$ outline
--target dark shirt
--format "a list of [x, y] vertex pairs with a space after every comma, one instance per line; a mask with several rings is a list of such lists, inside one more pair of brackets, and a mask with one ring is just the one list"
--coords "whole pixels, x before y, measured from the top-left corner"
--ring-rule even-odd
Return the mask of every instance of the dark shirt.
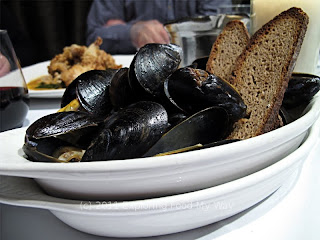
[[[193, 17], [201, 15], [215, 15], [219, 6], [231, 4], [231, 0], [136, 0], [94, 0], [88, 15], [87, 22], [87, 45], [91, 44], [99, 35], [103, 40], [102, 49], [112, 54], [124, 54], [135, 53], [136, 49], [133, 45], [130, 38], [130, 31], [131, 27], [135, 22], [155, 19], [164, 24], [168, 22], [188, 17]], [[110, 18], [111, 19], [120, 19], [128, 23], [124, 25], [104, 26]]]

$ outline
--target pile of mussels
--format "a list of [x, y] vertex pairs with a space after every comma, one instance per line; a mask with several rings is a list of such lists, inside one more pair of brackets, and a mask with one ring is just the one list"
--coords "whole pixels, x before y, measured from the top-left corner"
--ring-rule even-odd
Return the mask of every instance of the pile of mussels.
[[[180, 47], [172, 44], [147, 44], [136, 53], [129, 68], [98, 70], [94, 70], [83, 73], [68, 86], [63, 95], [59, 112], [45, 116], [37, 120], [27, 129], [23, 149], [28, 158], [33, 161], [50, 162], [78, 162], [116, 160], [150, 156], [168, 152], [178, 152], [224, 144], [229, 141], [224, 140], [232, 130], [233, 123], [241, 118], [246, 117], [246, 106], [237, 91], [228, 83], [216, 76], [205, 71], [206, 58], [195, 60], [192, 65], [185, 67], [179, 67], [182, 57], [182, 51]], [[310, 75], [294, 74], [286, 93], [282, 110], [283, 119], [290, 118], [290, 109], [299, 105], [307, 103], [320, 88], [320, 78]]]

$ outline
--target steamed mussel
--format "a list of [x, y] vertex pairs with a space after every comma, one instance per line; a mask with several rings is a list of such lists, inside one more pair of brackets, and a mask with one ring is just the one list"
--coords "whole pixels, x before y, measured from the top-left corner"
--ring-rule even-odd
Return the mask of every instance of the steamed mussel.
[[179, 67], [181, 60], [182, 54], [182, 50], [179, 46], [172, 44], [146, 44], [137, 52], [130, 66], [129, 73], [129, 82], [131, 87], [136, 94], [141, 95], [145, 97], [161, 97], [163, 93], [163, 84], [166, 79]]
[[286, 108], [289, 109], [295, 108], [299, 106], [300, 105], [304, 105], [308, 104], [313, 97], [320, 89], [320, 77], [315, 75], [303, 73], [293, 73], [289, 81], [288, 86], [285, 93], [282, 105]]
[[82, 161], [99, 161], [117, 159], [123, 159], [140, 157], [164, 134], [168, 126], [168, 118], [166, 110], [159, 104], [154, 102], [141, 101], [141, 102], [134, 103], [127, 107], [113, 114], [105, 120], [105, 124], [102, 130], [97, 137], [93, 140], [83, 156]]
[[158, 154], [172, 151], [185, 148], [199, 144], [201, 146], [215, 142], [224, 139], [228, 134], [232, 127], [232, 125], [229, 119], [227, 111], [225, 109], [218, 107], [212, 107], [200, 111], [188, 118], [183, 121], [175, 126], [163, 135], [144, 155], [145, 156], [153, 156]]
[[69, 159], [69, 161], [97, 161], [115, 159], [123, 159], [132, 158], [140, 156], [144, 153], [161, 137], [168, 127], [168, 119], [166, 111], [160, 104], [146, 101], [141, 101], [130, 105], [126, 108], [114, 113], [104, 120], [92, 118], [92, 116], [83, 112], [62, 112], [51, 114], [39, 119], [28, 128], [26, 133], [25, 142], [23, 148], [29, 159], [36, 161], [49, 161], [62, 162], [59, 156], [53, 157], [61, 148], [73, 150], [77, 156]]
[[88, 71], [78, 76], [66, 89], [63, 95], [61, 103], [62, 108], [67, 106], [72, 100], [77, 99], [82, 110], [95, 115], [101, 116], [105, 116], [109, 114], [113, 108], [109, 95], [109, 89], [111, 82], [111, 80], [118, 70], [116, 69], [108, 69], [106, 70], [94, 70]]
[[227, 82], [218, 77], [203, 70], [189, 67], [185, 67], [179, 69], [172, 74], [164, 83], [165, 93], [172, 103], [180, 109], [185, 112], [192, 114], [212, 106], [217, 106], [223, 108], [228, 112], [230, 120], [235, 121], [246, 116], [246, 106], [237, 91]]
[[280, 114], [283, 124], [288, 124], [294, 121], [300, 117], [304, 112], [304, 110], [310, 102], [315, 94], [320, 90], [320, 77], [312, 74], [300, 73], [293, 73], [289, 81], [288, 86], [285, 92], [283, 101], [280, 110]]
[[[82, 74], [67, 87], [62, 99], [60, 112], [46, 116], [35, 122], [27, 129], [23, 149], [29, 159], [34, 161], [55, 162], [66, 162], [115, 160], [154, 156], [161, 154], [175, 153], [225, 144], [231, 142], [224, 139], [231, 132], [234, 123], [247, 115], [246, 106], [238, 93], [231, 85], [220, 78], [207, 72], [204, 68], [205, 58], [196, 60], [189, 66], [179, 68], [182, 56], [182, 51], [180, 47], [172, 44], [147, 44], [138, 51], [128, 68], [89, 71]], [[320, 88], [320, 77], [294, 73], [289, 82], [289, 86], [285, 94], [283, 105], [281, 110], [282, 118], [288, 122], [296, 119], [298, 115], [292, 118], [294, 111], [301, 106], [305, 106]]]
[[[221, 141], [231, 130], [234, 122], [246, 115], [246, 107], [241, 98], [232, 86], [215, 76], [203, 70], [191, 67], [179, 68], [182, 52], [180, 47], [170, 44], [147, 44], [137, 52], [129, 68], [98, 70], [89, 71], [80, 75], [66, 89], [62, 99], [60, 113], [49, 115], [35, 122], [28, 128], [23, 149], [30, 160], [37, 161], [54, 161], [58, 162], [91, 161], [126, 159], [152, 155], [177, 148], [182, 148], [197, 144], [209, 146], [217, 141]], [[156, 147], [161, 145], [166, 147]]]
[[[49, 161], [59, 162], [80, 161], [83, 154], [83, 149], [89, 146], [90, 140], [89, 142], [90, 136], [94, 135], [99, 129], [99, 125], [101, 120], [96, 118], [85, 112], [79, 112], [72, 111], [68, 112], [60, 112], [44, 116], [36, 121], [27, 129], [25, 137], [25, 142], [23, 149], [26, 154], [31, 160], [48, 162]], [[62, 150], [69, 153], [69, 157], [61, 159], [62, 151]]]
[[[237, 91], [228, 83], [216, 76], [205, 71], [202, 66], [205, 58], [195, 62], [190, 66], [179, 68], [181, 60], [181, 49], [177, 46], [170, 44], [148, 44], [137, 52], [129, 68], [98, 70], [89, 71], [82, 74], [69, 85], [65, 92], [61, 102], [62, 112], [48, 115], [36, 121], [27, 129], [23, 149], [29, 159], [34, 161], [53, 162], [66, 162], [114, 160], [153, 156], [160, 154], [175, 153], [214, 146], [228, 143], [225, 138], [232, 130], [234, 122], [246, 116], [246, 107]], [[287, 116], [292, 115], [293, 110], [308, 103], [315, 93], [319, 91], [320, 83], [319, 77], [302, 74], [293, 74], [286, 92], [281, 112], [284, 120], [288, 121]]]
[[130, 70], [127, 68], [122, 68], [118, 70], [117, 71], [113, 77], [109, 88], [109, 95], [113, 108], [117, 110], [126, 106], [136, 101], [136, 98], [134, 93], [129, 84], [128, 70]]

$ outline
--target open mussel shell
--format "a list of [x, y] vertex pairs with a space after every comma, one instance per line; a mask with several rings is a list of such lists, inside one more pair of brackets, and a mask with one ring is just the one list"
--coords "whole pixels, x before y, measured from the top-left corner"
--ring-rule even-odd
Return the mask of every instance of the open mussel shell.
[[173, 44], [157, 44], [153, 43], [151, 44], [147, 44], [138, 50], [130, 66], [129, 73], [129, 81], [131, 87], [138, 96], [148, 94], [148, 95], [157, 97], [162, 96], [163, 92], [163, 83], [179, 66], [181, 61], [182, 51], [181, 47]]
[[226, 140], [222, 140], [207, 144], [203, 145], [202, 144], [198, 144], [191, 146], [178, 149], [167, 152], [161, 153], [154, 155], [155, 156], [163, 156], [175, 154], [179, 153], [186, 152], [203, 149], [208, 148], [215, 147], [231, 143], [236, 142], [241, 140], [239, 139], [224, 139]]
[[288, 86], [286, 90], [282, 104], [286, 109], [296, 108], [300, 105], [306, 106], [310, 101], [315, 94], [320, 90], [320, 77], [315, 75], [303, 73], [293, 73], [289, 81]]
[[165, 93], [172, 103], [185, 112], [192, 114], [209, 107], [216, 106], [224, 108], [228, 112], [230, 121], [235, 121], [246, 116], [246, 106], [238, 93], [230, 84], [218, 77], [203, 70], [189, 67], [177, 69], [165, 82], [164, 87]]
[[[29, 160], [39, 162], [71, 162], [80, 160], [79, 153], [82, 155], [83, 150], [74, 146], [69, 143], [62, 140], [58, 138], [52, 137], [45, 138], [39, 139], [29, 139], [26, 134], [25, 144], [23, 146], [23, 150], [27, 156]], [[64, 149], [65, 151], [69, 151], [78, 152], [76, 157], [75, 155], [71, 156], [69, 153], [69, 159], [65, 160], [59, 159], [58, 153], [60, 149]]]
[[85, 112], [79, 112], [72, 111], [68, 112], [60, 112], [47, 115], [39, 119], [29, 126], [26, 131], [26, 135], [28, 139], [40, 139], [44, 138], [55, 137], [60, 138], [68, 142], [73, 145], [81, 147], [86, 147], [89, 143], [89, 136], [95, 133], [95, 131], [98, 131], [98, 125], [102, 120], [96, 118]]
[[139, 101], [141, 102], [134, 103], [125, 108], [121, 109], [110, 116], [106, 119], [104, 128], [96, 138], [92, 142], [88, 149], [86, 151], [82, 159], [83, 162], [88, 161], [94, 161], [113, 160], [126, 159], [140, 157], [161, 137], [168, 127], [168, 118], [167, 113], [163, 106], [157, 103], [148, 101]]
[[153, 156], [158, 154], [192, 146], [199, 144], [203, 145], [218, 141], [223, 139], [228, 134], [232, 127], [229, 121], [228, 114], [223, 108], [217, 107], [210, 107], [199, 112], [193, 115], [174, 127], [162, 136], [144, 155], [144, 157]]

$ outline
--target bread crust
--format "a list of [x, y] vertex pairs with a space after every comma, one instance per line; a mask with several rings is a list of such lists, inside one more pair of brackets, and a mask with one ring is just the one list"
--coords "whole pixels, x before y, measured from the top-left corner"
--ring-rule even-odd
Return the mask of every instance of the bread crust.
[[206, 66], [206, 70], [210, 73], [214, 74], [227, 81], [230, 83], [232, 82], [231, 74], [234, 69], [235, 63], [238, 57], [246, 47], [249, 42], [250, 36], [246, 27], [241, 21], [237, 20], [232, 21], [228, 22], [219, 35], [216, 40], [213, 44], [211, 50]]
[[[228, 138], [247, 138], [256, 136], [272, 130], [278, 118], [279, 109], [280, 109], [284, 95], [286, 89], [296, 61], [304, 38], [308, 23], [308, 16], [302, 9], [294, 7], [281, 13], [272, 20], [267, 23], [252, 36], [249, 43], [238, 59], [233, 74], [233, 78], [232, 82], [241, 95], [245, 98], [244, 93], [247, 92], [248, 84], [244, 82], [245, 74], [249, 74], [246, 63], [251, 60], [254, 60], [254, 54], [259, 53], [259, 48], [265, 47], [266, 37], [271, 31], [276, 31], [278, 24], [282, 24], [284, 21], [288, 21], [291, 25], [290, 21], [294, 21], [295, 26], [295, 30], [294, 36], [283, 36], [288, 38], [293, 37], [293, 42], [287, 54], [286, 58], [281, 60], [283, 65], [279, 78], [274, 81], [278, 87], [275, 92], [270, 93], [268, 94], [273, 94], [272, 99], [269, 104], [270, 106], [264, 111], [264, 115], [259, 123], [250, 123], [253, 124], [258, 124], [258, 128], [253, 133], [247, 134], [246, 132], [249, 125], [245, 126], [250, 119], [237, 123], [237, 126]], [[276, 54], [280, 54], [281, 46], [274, 46], [275, 50], [272, 52], [273, 56], [268, 59], [277, 58]], [[253, 79], [259, 75], [253, 71], [250, 76]], [[249, 111], [253, 111], [250, 107], [251, 103], [245, 101]], [[252, 86], [252, 94], [262, 90], [260, 89], [254, 89]], [[258, 81], [268, 81], [271, 79], [263, 79], [263, 78]], [[268, 76], [267, 72], [264, 76]]]

